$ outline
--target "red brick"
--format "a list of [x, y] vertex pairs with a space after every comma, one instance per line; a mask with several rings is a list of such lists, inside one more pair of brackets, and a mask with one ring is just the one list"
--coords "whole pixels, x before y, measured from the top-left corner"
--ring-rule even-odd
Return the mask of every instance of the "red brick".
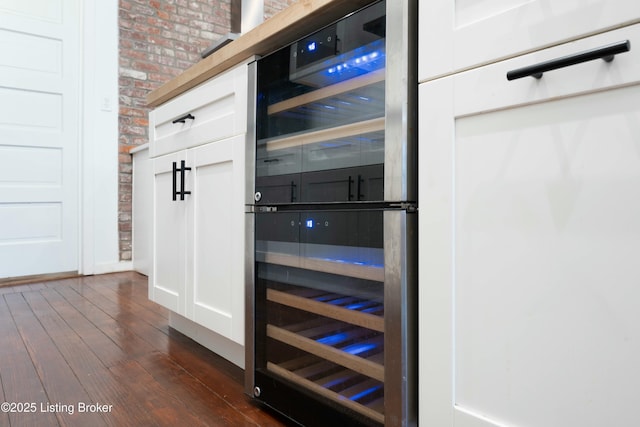
[[[200, 60], [200, 53], [216, 39], [229, 31], [230, 13], [229, 0], [119, 0], [119, 57], [120, 74], [119, 83], [119, 211], [120, 260], [131, 260], [131, 192], [132, 170], [131, 157], [128, 153], [131, 148], [148, 142], [148, 109], [146, 105], [146, 97], [150, 92], [188, 68]], [[265, 16], [294, 2], [294, 0], [265, 0]]]

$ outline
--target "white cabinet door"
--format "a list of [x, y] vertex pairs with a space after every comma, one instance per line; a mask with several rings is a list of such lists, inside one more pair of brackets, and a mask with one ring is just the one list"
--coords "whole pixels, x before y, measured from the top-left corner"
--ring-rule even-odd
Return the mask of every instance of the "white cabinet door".
[[180, 174], [174, 172], [173, 166], [174, 161], [179, 168], [182, 160], [186, 158], [186, 151], [153, 159], [153, 266], [150, 278], [149, 298], [165, 307], [182, 315], [186, 315], [185, 296], [186, 264], [186, 230], [187, 200], [180, 200], [179, 196], [173, 201], [174, 189], [174, 179], [180, 191]]
[[191, 238], [188, 244], [189, 274], [187, 283], [188, 297], [188, 318], [240, 344], [244, 343], [244, 228], [245, 136], [241, 135], [197, 148], [188, 151], [188, 165], [192, 168], [189, 188], [192, 192], [187, 235]]
[[590, 0], [564, 0], [560, 1], [538, 0], [431, 0], [420, 2], [419, 15], [419, 77], [420, 81], [448, 74], [460, 70], [514, 56], [541, 48], [555, 45], [620, 26], [640, 21], [640, 2], [634, 1]]
[[547, 73], [540, 79], [529, 78], [508, 82], [504, 74], [509, 70], [621, 39], [631, 39], [631, 46], [640, 46], [640, 26], [633, 26], [427, 83], [420, 86], [420, 212], [419, 389], [421, 425], [466, 427], [509, 426], [538, 427], [563, 426], [628, 426], [637, 424], [640, 347], [640, 262], [640, 50], [619, 55], [610, 63], [599, 60]]

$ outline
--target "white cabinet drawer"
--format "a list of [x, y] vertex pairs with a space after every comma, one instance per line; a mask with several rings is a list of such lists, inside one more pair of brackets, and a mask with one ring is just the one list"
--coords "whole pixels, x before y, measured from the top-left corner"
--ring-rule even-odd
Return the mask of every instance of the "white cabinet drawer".
[[[445, 78], [454, 80], [454, 106], [456, 116], [462, 116], [501, 109], [514, 105], [544, 102], [549, 99], [576, 96], [585, 93], [605, 90], [632, 85], [640, 82], [640, 24], [619, 29], [497, 63]], [[511, 81], [507, 81], [507, 73], [516, 70], [606, 46], [628, 40], [632, 49], [628, 52], [617, 54], [611, 63], [598, 59], [545, 72], [541, 78], [525, 77]]]
[[431, 0], [420, 2], [419, 17], [419, 80], [423, 81], [448, 74], [497, 61], [626, 25], [640, 22], [640, 2], [624, 0], [564, 0], [558, 1], [536, 0]]
[[[248, 68], [246, 62], [235, 68], [212, 79], [151, 111], [149, 115], [150, 120], [150, 156], [153, 157], [223, 139], [246, 132], [247, 125], [248, 85]], [[183, 122], [175, 122], [181, 118]]]

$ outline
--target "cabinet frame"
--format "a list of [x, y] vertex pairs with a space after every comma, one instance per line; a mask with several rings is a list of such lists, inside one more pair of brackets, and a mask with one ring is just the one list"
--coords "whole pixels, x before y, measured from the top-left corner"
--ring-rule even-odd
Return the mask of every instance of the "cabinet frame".
[[[487, 414], [487, 408], [466, 406], [455, 392], [463, 387], [457, 380], [456, 365], [461, 363], [455, 350], [463, 345], [455, 340], [456, 320], [466, 314], [457, 312], [456, 300], [463, 292], [455, 289], [463, 278], [454, 254], [459, 246], [458, 222], [462, 222], [457, 192], [460, 184], [456, 167], [460, 150], [456, 138], [464, 136], [464, 128], [457, 127], [457, 120], [469, 121], [480, 133], [504, 128], [513, 133], [512, 139], [514, 147], [521, 141], [520, 129], [513, 124], [511, 129], [504, 123], [515, 123], [502, 117], [500, 123], [494, 115], [506, 114], [511, 110], [527, 109], [532, 121], [551, 103], [568, 103], [579, 112], [574, 117], [591, 120], [588, 97], [612, 97], [628, 90], [637, 93], [640, 82], [639, 54], [634, 51], [618, 55], [609, 63], [599, 60], [545, 73], [541, 80], [529, 77], [510, 82], [505, 78], [508, 71], [630, 38], [632, 47], [640, 42], [640, 24], [612, 31], [425, 83], [420, 88], [421, 133], [420, 165], [424, 172], [420, 181], [420, 199], [422, 206], [429, 206], [419, 212], [421, 229], [420, 246], [420, 377], [421, 421], [435, 425], [492, 426], [521, 421], [500, 419], [501, 414]], [[570, 177], [574, 152], [562, 149], [561, 124], [573, 120], [566, 109], [566, 116], [556, 113], [557, 120], [541, 127], [548, 130], [550, 140], [558, 143], [557, 153], [564, 155], [564, 170]], [[515, 156], [515, 148], [511, 156], [504, 156], [503, 170], [496, 167], [494, 188], [501, 187], [500, 174], [507, 170], [533, 174], [541, 158], [531, 160], [531, 170], [525, 171], [507, 162]], [[570, 140], [575, 151], [586, 138], [579, 133]], [[483, 306], [487, 313], [499, 305], [509, 307], [507, 298], [506, 302], [499, 299], [495, 305]], [[486, 206], [484, 220], [497, 216], [490, 206]], [[522, 203], [529, 208], [530, 201], [523, 185]], [[571, 305], [559, 299], [546, 302], [546, 308], [562, 301], [568, 309]], [[534, 145], [544, 141], [528, 141], [527, 150], [539, 149]], [[546, 313], [527, 313], [533, 318], [540, 319]], [[619, 133], [628, 138], [639, 136], [634, 133]], [[604, 136], [608, 133], [595, 128], [590, 130]], [[518, 358], [511, 359], [510, 368], [514, 369]], [[509, 262], [500, 258], [495, 262], [504, 262], [506, 272]], [[584, 283], [585, 290], [594, 291], [593, 287]], [[582, 236], [590, 243], [593, 235]], [[519, 123], [528, 122], [526, 117], [520, 117]], [[587, 181], [585, 187], [594, 186], [593, 181]], [[611, 108], [611, 115], [621, 114]], [[539, 178], [535, 185], [545, 185]], [[544, 269], [545, 265], [536, 265], [536, 269]], [[576, 295], [576, 306], [582, 300]], [[548, 158], [550, 162], [558, 163], [555, 158]], [[627, 424], [619, 420], [613, 424]], [[629, 105], [629, 94], [624, 100]], [[568, 266], [571, 258], [564, 259]], [[513, 390], [520, 384], [514, 383]]]

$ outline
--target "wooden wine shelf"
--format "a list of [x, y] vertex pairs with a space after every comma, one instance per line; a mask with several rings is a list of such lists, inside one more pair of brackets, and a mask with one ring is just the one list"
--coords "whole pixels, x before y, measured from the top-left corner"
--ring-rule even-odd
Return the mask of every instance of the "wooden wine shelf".
[[272, 289], [267, 289], [267, 300], [316, 314], [345, 322], [380, 332], [384, 332], [384, 318], [379, 316], [361, 312], [334, 305], [316, 301], [284, 292]]
[[354, 78], [298, 96], [270, 105], [267, 110], [267, 114], [271, 115], [290, 110], [304, 105], [309, 104], [333, 97], [377, 83], [381, 82], [385, 80], [385, 69], [381, 69], [376, 71]]
[[266, 150], [270, 151], [296, 147], [343, 138], [379, 131], [383, 131], [385, 127], [385, 117], [377, 118], [325, 129], [309, 132], [268, 140], [265, 142]]
[[383, 382], [384, 380], [384, 366], [362, 357], [350, 354], [333, 347], [319, 343], [312, 339], [305, 337], [298, 333], [293, 332], [267, 323], [267, 336], [325, 359], [367, 376]]
[[379, 267], [359, 265], [316, 258], [310, 258], [280, 253], [270, 252], [260, 252], [260, 257], [266, 263], [274, 264], [317, 271], [374, 281], [384, 282], [384, 267]]
[[372, 419], [384, 425], [383, 402], [379, 402], [377, 406], [378, 410], [376, 410], [349, 399], [340, 394], [326, 388], [308, 379], [278, 365], [271, 362], [267, 362], [267, 369], [276, 374], [292, 382], [302, 386], [341, 405]]

